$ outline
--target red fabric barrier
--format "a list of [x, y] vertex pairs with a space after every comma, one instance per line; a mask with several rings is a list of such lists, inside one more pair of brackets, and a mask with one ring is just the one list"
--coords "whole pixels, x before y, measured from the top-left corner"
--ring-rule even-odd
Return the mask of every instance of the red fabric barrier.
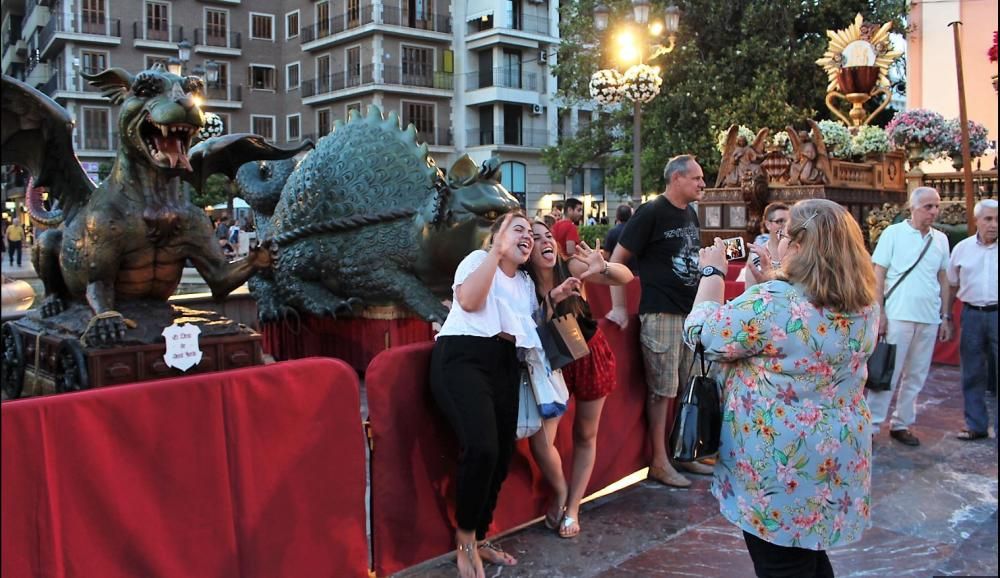
[[961, 315], [964, 304], [956, 298], [952, 312], [952, 316], [953, 338], [947, 342], [937, 342], [934, 351], [932, 362], [935, 363], [958, 366], [960, 362], [959, 350], [961, 329]]
[[391, 347], [426, 341], [433, 337], [430, 323], [416, 317], [405, 317], [389, 319], [355, 318], [332, 319], [303, 315], [300, 323], [284, 322], [262, 324], [262, 349], [279, 360], [297, 359], [307, 357], [330, 357], [344, 360], [360, 374], [364, 372], [371, 361], [378, 353]]
[[[378, 355], [366, 371], [366, 385], [374, 449], [371, 460], [372, 512], [372, 532], [374, 543], [374, 565], [377, 575], [384, 576], [453, 549], [454, 488], [457, 448], [452, 431], [434, 404], [427, 379], [431, 342], [390, 349]], [[645, 388], [638, 344], [638, 319], [634, 314], [625, 332], [605, 320], [600, 324], [618, 358], [618, 388], [609, 396], [602, 415], [595, 468], [588, 489], [589, 494], [648, 465], [644, 410]], [[519, 526], [543, 514], [548, 496], [548, 487], [531, 458], [527, 440], [520, 441], [501, 493], [491, 534]], [[573, 403], [561, 421], [556, 444], [562, 456], [567, 477], [571, 471]]]
[[[596, 319], [602, 319], [611, 308], [610, 286], [601, 284], [589, 283], [585, 283], [585, 294], [593, 316]], [[627, 309], [630, 313], [634, 313], [638, 311], [638, 306], [641, 293], [641, 287], [637, 276], [626, 287], [626, 297]]]
[[2, 576], [99, 576], [103, 578], [149, 576], [239, 576], [243, 577], [308, 576], [331, 572], [338, 576], [367, 576], [368, 554], [365, 530], [365, 456], [356, 373], [339, 360], [309, 360], [9, 402], [2, 404]]

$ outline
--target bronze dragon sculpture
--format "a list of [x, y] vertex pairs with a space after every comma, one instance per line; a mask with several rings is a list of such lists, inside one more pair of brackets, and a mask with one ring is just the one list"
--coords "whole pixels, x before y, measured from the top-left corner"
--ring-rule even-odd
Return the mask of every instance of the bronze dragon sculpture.
[[[206, 121], [199, 103], [204, 86], [200, 78], [174, 75], [160, 65], [134, 75], [116, 67], [85, 78], [121, 109], [118, 118], [119, 147], [109, 176], [97, 186], [89, 178], [72, 151], [72, 119], [65, 109], [32, 87], [5, 75], [2, 81], [2, 163], [20, 165], [34, 175], [34, 186], [29, 187], [26, 202], [32, 220], [49, 228], [39, 235], [31, 259], [44, 285], [46, 297], [41, 310], [42, 317], [56, 316], [69, 306], [86, 303], [92, 316], [86, 332], [91, 343], [108, 344], [125, 340], [127, 322], [116, 310], [116, 303], [125, 300], [167, 301], [179, 284], [185, 262], [189, 259], [218, 298], [243, 284], [256, 271], [271, 266], [267, 248], [253, 250], [247, 259], [229, 263], [215, 240], [207, 215], [190, 202], [182, 180], [199, 188], [213, 171], [233, 176], [240, 165], [248, 161], [290, 158], [302, 149], [280, 150], [254, 135], [230, 135], [206, 141], [197, 153], [189, 156], [189, 146]], [[57, 209], [44, 210], [38, 191], [46, 187], [58, 201]]]

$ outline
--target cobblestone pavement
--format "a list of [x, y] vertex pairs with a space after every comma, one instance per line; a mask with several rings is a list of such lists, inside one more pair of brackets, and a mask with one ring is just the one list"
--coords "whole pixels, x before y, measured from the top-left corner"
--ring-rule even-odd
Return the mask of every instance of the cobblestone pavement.
[[[962, 576], [996, 576], [998, 572], [997, 485], [998, 475], [996, 438], [963, 443], [954, 436], [963, 426], [958, 367], [935, 366], [921, 395], [917, 424], [913, 430], [923, 442], [918, 448], [907, 447], [891, 439], [885, 427], [875, 440], [874, 455], [872, 526], [860, 542], [829, 551], [833, 566], [839, 577], [926, 578], [937, 575]], [[717, 503], [709, 493], [710, 477], [692, 476], [697, 482], [689, 489], [672, 489], [646, 480], [586, 504], [581, 513], [582, 534], [573, 540], [561, 539], [539, 522], [499, 539], [501, 545], [520, 559], [517, 567], [487, 566], [487, 577], [617, 578], [634, 577], [753, 577], [752, 566], [739, 530], [719, 515]], [[431, 578], [457, 576], [452, 556], [448, 555], [409, 569], [396, 576]], [[992, 411], [996, 411], [995, 397], [989, 397]]]

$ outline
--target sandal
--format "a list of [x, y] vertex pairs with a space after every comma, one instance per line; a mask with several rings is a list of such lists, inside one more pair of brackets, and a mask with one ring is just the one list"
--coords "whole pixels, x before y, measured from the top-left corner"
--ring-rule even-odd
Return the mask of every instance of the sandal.
[[492, 564], [502, 566], [513, 566], [517, 565], [517, 559], [507, 553], [496, 543], [489, 541], [484, 541], [479, 544], [480, 558]]
[[558, 531], [560, 538], [568, 539], [577, 537], [580, 532], [580, 527], [578, 521], [574, 518], [568, 515], [564, 515]]
[[554, 531], [558, 530], [563, 519], [565, 512], [565, 508], [560, 508], [558, 513], [556, 517], [552, 517], [550, 512], [546, 512], [544, 519], [544, 523], [545, 527], [549, 529]]
[[964, 429], [957, 434], [956, 438], [963, 441], [971, 441], [981, 439], [988, 438], [989, 436], [988, 432], [975, 432], [970, 430]]

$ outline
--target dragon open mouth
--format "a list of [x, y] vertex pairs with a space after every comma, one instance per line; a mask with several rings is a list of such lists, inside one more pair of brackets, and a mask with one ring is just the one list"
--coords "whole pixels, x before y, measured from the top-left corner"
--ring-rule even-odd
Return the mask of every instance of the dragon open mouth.
[[184, 123], [161, 124], [156, 122], [147, 114], [145, 118], [140, 125], [140, 137], [146, 148], [147, 153], [159, 166], [169, 168], [180, 168], [191, 172], [192, 168], [188, 160], [188, 152], [192, 139], [199, 128], [192, 125]]

